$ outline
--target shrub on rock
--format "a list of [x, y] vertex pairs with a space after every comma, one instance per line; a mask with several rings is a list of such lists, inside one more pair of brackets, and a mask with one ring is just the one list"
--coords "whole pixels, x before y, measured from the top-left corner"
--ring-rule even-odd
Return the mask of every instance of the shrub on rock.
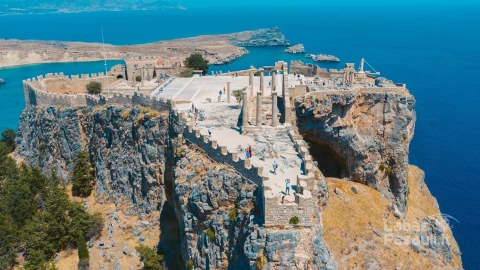
[[102, 90], [102, 84], [100, 82], [94, 81], [90, 81], [86, 86], [86, 90], [87, 88], [88, 93], [93, 94], [100, 94]]
[[89, 159], [89, 154], [83, 151], [80, 151], [77, 156], [76, 161], [74, 166], [71, 180], [72, 182], [72, 195], [80, 197], [89, 197], [93, 189], [94, 174]]

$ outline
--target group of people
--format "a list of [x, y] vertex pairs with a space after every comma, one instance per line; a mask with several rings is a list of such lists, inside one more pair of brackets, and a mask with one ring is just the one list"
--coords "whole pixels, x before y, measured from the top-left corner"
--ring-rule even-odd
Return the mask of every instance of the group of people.
[[246, 157], [250, 159], [251, 158], [253, 157], [252, 150], [251, 146], [249, 145], [246, 149]]
[[197, 121], [197, 119], [200, 121], [206, 120], [205, 119], [204, 111], [197, 110], [199, 109], [195, 107], [193, 103], [192, 104], [191, 109], [191, 112], [195, 113], [194, 114], [194, 120]]

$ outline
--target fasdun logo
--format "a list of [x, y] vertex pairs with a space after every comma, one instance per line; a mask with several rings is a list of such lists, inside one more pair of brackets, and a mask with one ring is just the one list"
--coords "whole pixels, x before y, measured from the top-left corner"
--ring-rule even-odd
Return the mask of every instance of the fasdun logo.
[[385, 222], [384, 229], [385, 234], [384, 237], [385, 244], [392, 243], [396, 245], [408, 245], [411, 243], [420, 243], [425, 246], [432, 246], [438, 243], [443, 243], [446, 241], [444, 232], [453, 227], [453, 220], [457, 223], [460, 222], [453, 217], [446, 214], [439, 214], [426, 217], [421, 221], [411, 223], [407, 220], [400, 220], [389, 226]]

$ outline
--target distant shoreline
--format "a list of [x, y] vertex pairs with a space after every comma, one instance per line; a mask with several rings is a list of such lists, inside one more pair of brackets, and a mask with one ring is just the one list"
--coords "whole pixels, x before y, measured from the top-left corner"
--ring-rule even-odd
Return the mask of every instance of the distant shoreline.
[[278, 28], [266, 28], [256, 30], [239, 32], [230, 34], [208, 35], [202, 35], [195, 37], [166, 40], [150, 43], [134, 45], [120, 46], [98, 43], [53, 41], [8, 39], [0, 40], [0, 67], [11, 67], [32, 64], [66, 62], [87, 62], [107, 59], [128, 61], [133, 60], [160, 59], [164, 62], [182, 62], [185, 58], [194, 53], [201, 53], [213, 65], [217, 65], [229, 63], [249, 53], [246, 47], [288, 46], [290, 43]]

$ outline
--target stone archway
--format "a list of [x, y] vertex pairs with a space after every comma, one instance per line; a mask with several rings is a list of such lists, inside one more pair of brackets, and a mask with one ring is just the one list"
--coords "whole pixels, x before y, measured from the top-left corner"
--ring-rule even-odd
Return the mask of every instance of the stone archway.
[[124, 78], [123, 75], [119, 74], [121, 75], [119, 75], [115, 78], [119, 79], [123, 79]]

